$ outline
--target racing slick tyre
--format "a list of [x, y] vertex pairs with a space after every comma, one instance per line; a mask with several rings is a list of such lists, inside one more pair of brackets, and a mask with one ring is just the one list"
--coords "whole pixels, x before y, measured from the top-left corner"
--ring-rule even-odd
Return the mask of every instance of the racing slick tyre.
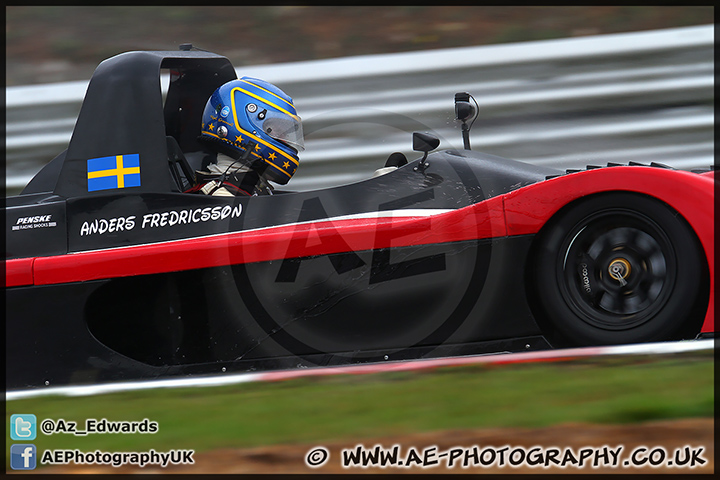
[[621, 344], [679, 339], [686, 335], [694, 337], [700, 327], [696, 307], [704, 297], [706, 268], [701, 253], [701, 245], [683, 218], [667, 205], [644, 195], [622, 192], [616, 192], [589, 197], [567, 208], [541, 233], [532, 276], [541, 312], [540, 321], [543, 332], [554, 347]]

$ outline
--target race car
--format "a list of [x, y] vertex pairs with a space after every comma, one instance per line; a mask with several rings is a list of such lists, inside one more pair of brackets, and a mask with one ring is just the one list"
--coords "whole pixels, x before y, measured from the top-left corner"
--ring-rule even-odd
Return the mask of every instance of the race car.
[[[215, 89], [238, 76], [227, 57], [185, 48], [178, 51], [139, 51], [120, 54], [101, 63], [92, 77], [68, 148], [45, 166], [18, 196], [6, 198], [7, 389], [16, 389], [289, 368], [340, 365], [581, 346], [693, 339], [714, 334], [714, 172], [682, 172], [659, 164], [590, 166], [580, 171], [561, 171], [470, 150], [466, 120], [472, 112], [467, 93], [456, 96], [456, 116], [462, 123], [465, 149], [436, 150], [440, 142], [429, 132], [416, 132], [412, 140], [417, 159], [388, 162], [380, 174], [352, 184], [304, 192], [277, 189], [273, 195], [216, 196], [187, 193], [195, 180], [202, 110]], [[91, 164], [109, 158], [117, 161], [115, 184], [101, 188], [92, 186]], [[167, 71], [170, 79], [167, 95], [163, 95], [160, 78]]]

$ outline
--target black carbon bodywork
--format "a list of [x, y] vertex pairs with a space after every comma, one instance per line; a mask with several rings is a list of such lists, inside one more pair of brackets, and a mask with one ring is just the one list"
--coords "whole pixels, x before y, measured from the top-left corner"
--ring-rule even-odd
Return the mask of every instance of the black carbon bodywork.
[[[533, 236], [511, 237], [343, 253], [60, 285], [8, 288], [6, 294], [9, 312], [25, 321], [8, 323], [8, 338], [33, 338], [31, 350], [25, 341], [8, 344], [8, 358], [22, 369], [8, 369], [8, 387], [162, 377], [198, 373], [338, 364], [490, 352], [546, 347], [526, 300], [522, 271]], [[9, 247], [8, 252], [37, 251], [38, 244], [46, 246], [45, 255], [61, 254], [66, 240], [68, 253], [156, 242], [314, 220], [366, 212], [412, 208], [457, 209], [538, 180], [548, 170], [513, 168], [514, 162], [467, 152], [439, 152], [429, 156], [430, 167], [422, 174], [413, 170], [415, 162], [385, 176], [342, 187], [313, 192], [287, 193], [266, 197], [220, 199], [169, 192], [77, 198], [9, 209], [8, 225], [27, 213], [67, 212], [67, 230], [52, 229], [54, 236], [26, 240], [46, 229], [29, 230], [25, 241]], [[242, 206], [243, 215], [226, 221], [191, 223], [173, 228], [149, 227], [151, 220], [168, 211], [195, 211], [212, 206]], [[88, 226], [102, 220], [134, 217], [135, 228], [112, 233], [88, 232]]]
[[8, 339], [28, 339], [9, 343], [7, 354], [12, 361], [7, 373], [8, 388], [150, 378], [193, 373], [212, 373], [406, 359], [519, 350], [546, 347], [526, 301], [522, 278], [505, 265], [523, 265], [531, 237], [517, 237], [510, 239], [394, 249], [389, 253], [395, 265], [415, 260], [414, 267], [372, 284], [371, 258], [384, 252], [353, 252], [366, 266], [338, 274], [338, 255], [304, 259], [294, 282], [277, 282], [282, 262], [269, 262], [51, 286], [21, 287], [8, 290], [7, 309], [21, 313], [26, 321], [8, 323]]

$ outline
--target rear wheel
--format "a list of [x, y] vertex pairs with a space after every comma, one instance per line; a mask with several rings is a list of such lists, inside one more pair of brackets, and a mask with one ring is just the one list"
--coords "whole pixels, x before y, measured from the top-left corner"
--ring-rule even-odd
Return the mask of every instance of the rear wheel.
[[549, 339], [556, 346], [616, 344], [676, 339], [695, 327], [694, 307], [702, 297], [704, 268], [699, 243], [685, 221], [670, 207], [649, 197], [628, 193], [611, 193], [588, 198], [573, 206], [559, 217], [539, 239], [540, 243], [533, 276]]

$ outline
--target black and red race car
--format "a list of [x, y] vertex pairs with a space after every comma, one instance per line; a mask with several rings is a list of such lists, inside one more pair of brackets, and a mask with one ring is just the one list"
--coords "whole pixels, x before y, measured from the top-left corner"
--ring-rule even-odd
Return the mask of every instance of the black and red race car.
[[[714, 334], [713, 172], [695, 173], [654, 165], [611, 165], [570, 172], [546, 168], [468, 150], [434, 151], [439, 142], [426, 132], [413, 135], [417, 158], [385, 174], [347, 185], [307, 192], [276, 191], [274, 195], [221, 197], [184, 193], [193, 181], [201, 115], [207, 98], [220, 85], [237, 77], [228, 59], [205, 51], [129, 52], [103, 61], [92, 77], [69, 146], [37, 174], [20, 195], [6, 198], [7, 389], [269, 369], [336, 365], [588, 345], [691, 339]], [[113, 189], [89, 189], [88, 160], [121, 156], [133, 179]], [[160, 84], [161, 72], [171, 73], [166, 97]], [[466, 100], [460, 96], [455, 111], [467, 110]]]

